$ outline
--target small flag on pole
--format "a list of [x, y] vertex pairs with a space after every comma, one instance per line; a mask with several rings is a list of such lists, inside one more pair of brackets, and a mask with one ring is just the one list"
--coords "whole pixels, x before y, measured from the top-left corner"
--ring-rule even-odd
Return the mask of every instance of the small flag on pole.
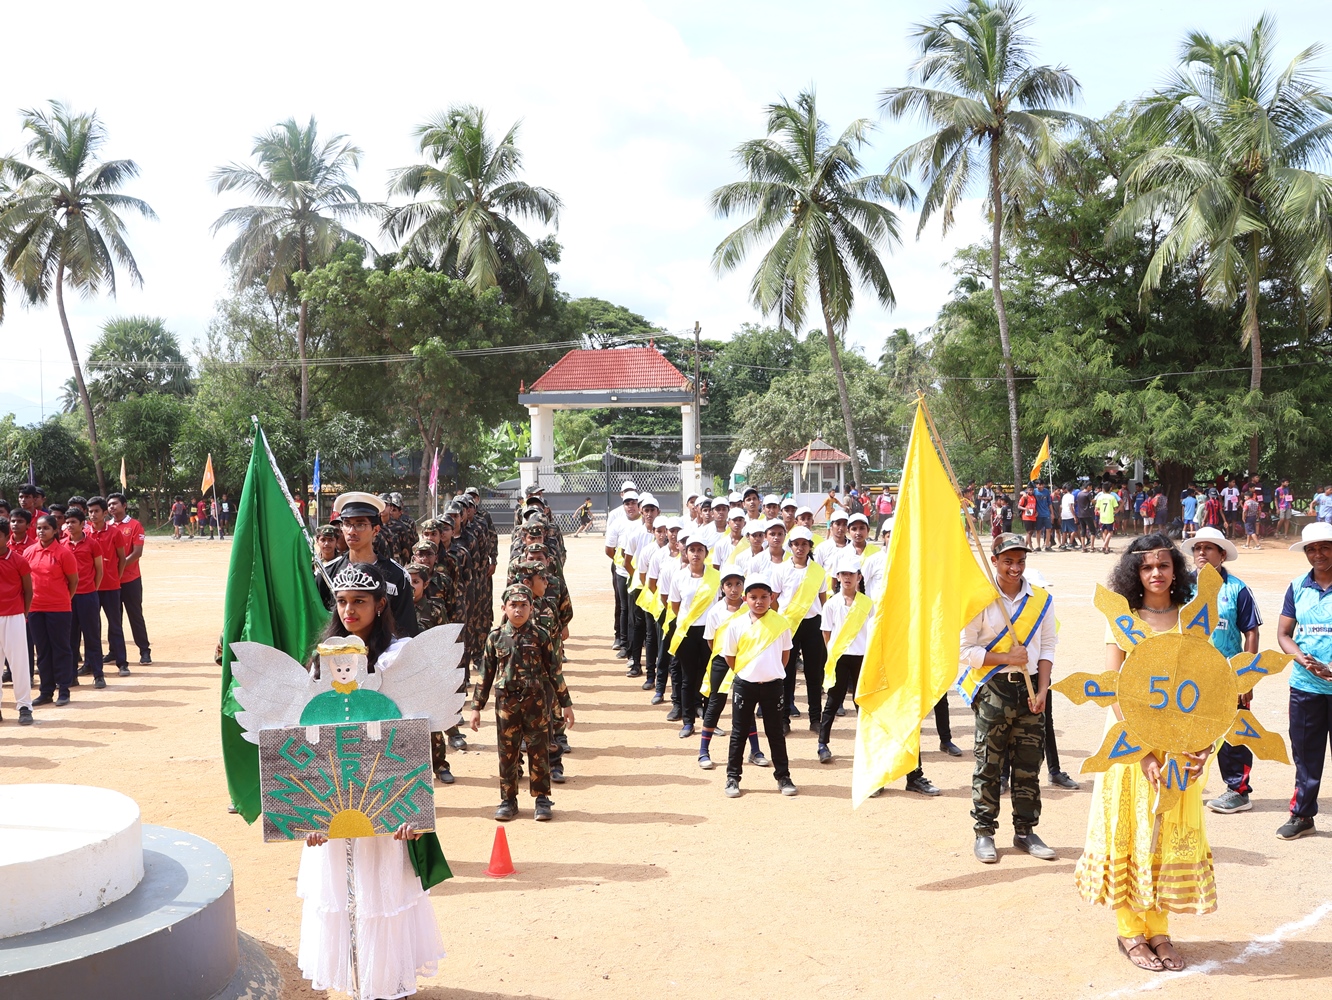
[[812, 449], [813, 439], [806, 448], [806, 453], [802, 467], [801, 473], [802, 487], [807, 478], [810, 461], [812, 453]]
[[127, 490], [127, 479], [125, 457], [122, 455], [119, 478], [122, 492], [123, 491]]
[[431, 466], [429, 478], [429, 489], [432, 494], [436, 491], [438, 481], [439, 461], [438, 448], [436, 448], [434, 454]]
[[36, 484], [35, 469], [33, 459], [31, 457], [28, 464], [28, 483], [34, 485]]
[[314, 462], [312, 488], [315, 496], [317, 499], [321, 491], [322, 482], [321, 477], [321, 464], [319, 452], [317, 450]]
[[1037, 456], [1029, 478], [1033, 481], [1039, 480], [1041, 468], [1050, 458], [1050, 443], [1048, 435], [1047, 435]]
[[215, 481], [214, 472], [211, 459], [211, 452], [207, 457], [206, 466], [203, 475], [201, 489], [201, 493], [207, 493], [213, 486]]

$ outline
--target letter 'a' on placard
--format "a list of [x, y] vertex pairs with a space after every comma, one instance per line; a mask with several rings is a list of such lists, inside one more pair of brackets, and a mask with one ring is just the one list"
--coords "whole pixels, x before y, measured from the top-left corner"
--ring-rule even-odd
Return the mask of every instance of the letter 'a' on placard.
[[313, 831], [333, 839], [392, 835], [404, 821], [423, 833], [435, 830], [435, 815], [429, 719], [399, 719], [365, 723], [347, 723], [263, 729], [259, 731], [260, 780], [265, 842], [302, 840]]
[[1107, 771], [1112, 765], [1138, 762], [1148, 752], [1148, 748], [1132, 740], [1123, 722], [1116, 722], [1107, 732], [1097, 753], [1085, 759], [1081, 767], [1081, 773], [1089, 774]]
[[1180, 630], [1183, 635], [1195, 635], [1209, 641], [1216, 626], [1218, 614], [1218, 595], [1223, 581], [1214, 567], [1208, 565], [1198, 572], [1196, 595], [1181, 608], [1179, 614]]
[[1265, 730], [1250, 710], [1239, 710], [1230, 732], [1226, 735], [1226, 741], [1234, 745], [1242, 745], [1248, 747], [1258, 759], [1270, 760], [1286, 764], [1290, 763], [1286, 745], [1281, 736]]

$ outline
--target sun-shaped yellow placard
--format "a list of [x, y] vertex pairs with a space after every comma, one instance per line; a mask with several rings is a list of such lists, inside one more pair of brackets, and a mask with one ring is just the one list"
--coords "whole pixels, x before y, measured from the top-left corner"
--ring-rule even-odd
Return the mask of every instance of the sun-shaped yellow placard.
[[1217, 621], [1217, 596], [1223, 580], [1211, 565], [1200, 570], [1196, 597], [1180, 609], [1179, 629], [1156, 634], [1131, 610], [1123, 597], [1098, 585], [1094, 605], [1108, 618], [1112, 638], [1127, 655], [1120, 671], [1072, 674], [1051, 687], [1078, 705], [1090, 700], [1102, 705], [1117, 705], [1122, 719], [1110, 727], [1099, 750], [1083, 762], [1082, 773], [1104, 772], [1114, 764], [1138, 762], [1151, 751], [1161, 758], [1161, 783], [1155, 811], [1164, 812], [1171, 808], [1190, 783], [1186, 757], [1223, 739], [1232, 744], [1248, 746], [1258, 758], [1290, 763], [1282, 736], [1264, 730], [1250, 711], [1236, 708], [1239, 695], [1249, 692], [1260, 679], [1283, 670], [1292, 657], [1276, 652], [1241, 653], [1229, 660], [1209, 642]]

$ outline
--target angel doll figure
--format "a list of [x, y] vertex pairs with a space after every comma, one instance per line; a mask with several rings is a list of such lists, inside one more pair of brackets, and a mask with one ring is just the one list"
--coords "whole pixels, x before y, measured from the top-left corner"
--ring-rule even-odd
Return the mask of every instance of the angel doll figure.
[[[244, 710], [236, 715], [248, 738], [256, 740], [258, 729], [409, 718], [429, 718], [432, 730], [442, 731], [457, 723], [464, 696], [457, 693], [462, 673], [458, 625], [436, 627], [411, 640], [397, 638], [383, 575], [374, 564], [352, 564], [333, 580], [336, 614], [319, 646], [318, 670], [306, 670], [280, 650], [254, 643], [234, 642], [236, 698]], [[318, 831], [307, 836], [297, 878], [297, 894], [303, 901], [298, 966], [316, 990], [337, 990], [361, 998], [397, 998], [415, 993], [417, 976], [433, 976], [445, 952], [427, 890], [451, 875], [434, 833], [422, 834], [404, 822], [392, 835], [331, 840]]]

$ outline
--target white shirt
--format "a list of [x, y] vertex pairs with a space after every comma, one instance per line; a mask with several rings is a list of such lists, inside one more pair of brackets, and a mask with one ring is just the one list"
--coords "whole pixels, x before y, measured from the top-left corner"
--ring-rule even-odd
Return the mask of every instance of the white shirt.
[[655, 532], [649, 531], [641, 519], [630, 523], [639, 527], [623, 537], [621, 545], [627, 557], [632, 557], [635, 573], [640, 575], [644, 567], [640, 564], [656, 547]]
[[[785, 679], [785, 666], [781, 655], [792, 648], [792, 635], [789, 629], [784, 629], [779, 636], [757, 655], [743, 670], [737, 671], [736, 677], [747, 682], [760, 683]], [[720, 652], [724, 657], [737, 657], [739, 641], [753, 623], [752, 614], [747, 614], [734, 621], [724, 632]], [[768, 614], [777, 614], [773, 610]]]
[[707, 613], [704, 620], [704, 639], [711, 643], [716, 636], [717, 631], [723, 622], [738, 610], [743, 610], [746, 606], [742, 603], [738, 609], [729, 609], [723, 596]]
[[724, 566], [735, 546], [748, 547], [748, 541], [743, 535], [738, 542], [732, 541], [729, 532], [717, 540], [713, 549], [712, 564], [718, 568]]
[[766, 550], [762, 549], [756, 554], [750, 551], [748, 539], [744, 543], [746, 547], [737, 555], [734, 564], [736, 567], [747, 575], [750, 571], [751, 563], [757, 562], [760, 568], [763, 566], [761, 561], [766, 555]]
[[852, 544], [848, 538], [844, 545], [840, 546], [830, 537], [815, 548], [812, 555], [813, 559], [826, 570], [837, 556]]
[[1070, 520], [1075, 519], [1075, 500], [1071, 491], [1065, 493], [1061, 499], [1060, 507], [1061, 519]]
[[1226, 487], [1221, 490], [1221, 495], [1224, 502], [1224, 509], [1229, 510], [1237, 510], [1239, 506], [1240, 492], [1238, 488], [1234, 487]]
[[[829, 642], [836, 638], [838, 628], [847, 618], [851, 609], [844, 597], [838, 595], [830, 600], [823, 608], [822, 613], [821, 631], [830, 633]], [[853, 639], [842, 655], [864, 655], [867, 650], [867, 643], [874, 617], [872, 612], [866, 619], [858, 633]]]
[[[804, 579], [806, 573], [814, 564], [812, 560], [808, 560], [804, 568], [796, 566], [794, 558], [789, 558], [780, 568], [782, 593], [786, 594], [793, 600]], [[816, 595], [804, 619], [808, 619], [818, 616], [822, 610], [822, 597], [826, 590], [826, 579], [824, 586], [821, 590], [820, 594]]]
[[763, 552], [751, 559], [747, 573], [760, 573], [769, 579], [773, 595], [781, 595], [784, 591], [784, 582], [786, 574], [786, 567], [790, 561], [790, 557], [784, 553], [784, 560], [779, 563], [772, 560], [770, 550], [765, 548]]
[[[626, 516], [622, 516], [616, 523], [608, 527], [605, 539], [606, 547], [613, 549], [623, 548], [632, 536], [642, 530], [641, 518], [630, 521]], [[621, 566], [616, 566], [617, 575], [627, 579], [629, 573]]]
[[691, 536], [692, 540], [702, 541], [710, 550], [721, 535], [712, 521], [706, 524], [695, 529]]
[[678, 554], [673, 556], [669, 553], [669, 544], [664, 553], [660, 554], [654, 564], [651, 571], [657, 582], [657, 593], [664, 600], [669, 601], [669, 594], [672, 583], [681, 566]]
[[[694, 577], [689, 567], [685, 564], [674, 576], [671, 583], [671, 588], [668, 599], [671, 604], [679, 602], [678, 620], [686, 614], [704, 577]], [[701, 624], [698, 620], [692, 624]]]
[[861, 571], [865, 587], [866, 595], [877, 605], [881, 599], [886, 582], [887, 560], [887, 548], [885, 547], [863, 560]]
[[617, 523], [624, 520], [627, 516], [623, 504], [609, 511], [606, 521], [606, 530], [608, 536], [611, 529]]
[[635, 558], [635, 568], [640, 571], [645, 582], [649, 579], [658, 577], [658, 566], [664, 554], [669, 557], [669, 543], [662, 545], [656, 544], [654, 535], [653, 544], [641, 547], [639, 553]]
[[[982, 668], [988, 644], [993, 642], [1006, 627], [998, 606], [993, 602], [962, 629], [961, 636], [960, 665], [962, 671]], [[1033, 675], [1037, 674], [1040, 659], [1054, 661], [1054, 650], [1058, 641], [1053, 602], [1028, 643], [1028, 672]], [[1030, 583], [1024, 579], [1016, 601], [1000, 593], [1009, 616], [1015, 616], [1023, 598], [1032, 594]], [[1006, 672], [1015, 668], [1001, 666], [999, 670]]]

